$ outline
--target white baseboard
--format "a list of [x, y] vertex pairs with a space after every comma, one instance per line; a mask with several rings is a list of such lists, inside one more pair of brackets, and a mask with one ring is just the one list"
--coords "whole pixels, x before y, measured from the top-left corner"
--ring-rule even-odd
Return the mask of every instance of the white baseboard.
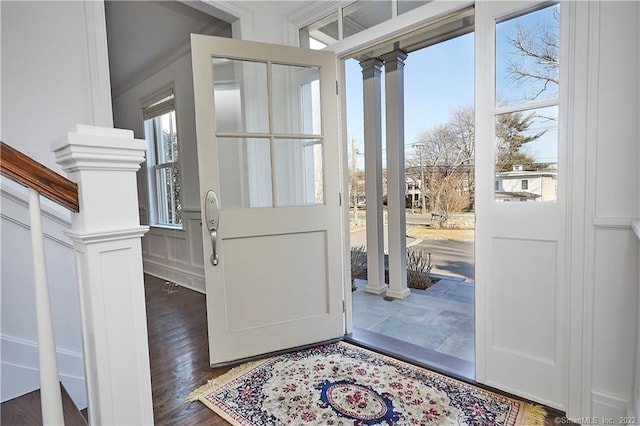
[[[15, 398], [29, 392], [39, 389], [40, 385], [37, 343], [11, 336], [2, 335], [0, 339], [2, 344], [1, 351], [0, 398], [2, 402]], [[62, 348], [57, 348], [57, 356], [60, 380], [79, 410], [87, 407], [86, 383], [84, 376], [84, 363], [82, 353], [66, 350]]]
[[183, 287], [205, 294], [206, 292], [204, 276], [187, 271], [178, 269], [173, 267], [168, 267], [160, 263], [147, 259], [143, 259], [143, 269], [144, 273], [169, 281], [173, 282]]
[[627, 411], [627, 417], [631, 418], [640, 419], [640, 391], [636, 391], [633, 397], [628, 406]]
[[592, 391], [592, 416], [599, 419], [601, 424], [603, 423], [603, 419], [613, 419], [614, 423], [608, 423], [611, 424], [618, 424], [618, 419], [626, 416], [630, 401], [617, 396], [595, 391]]

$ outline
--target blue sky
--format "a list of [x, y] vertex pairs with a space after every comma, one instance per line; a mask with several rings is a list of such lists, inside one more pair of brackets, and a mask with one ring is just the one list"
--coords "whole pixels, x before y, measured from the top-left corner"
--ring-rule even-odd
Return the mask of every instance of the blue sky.
[[[474, 102], [474, 34], [470, 33], [424, 49], [410, 53], [405, 63], [405, 143], [407, 155], [414, 151], [411, 147], [420, 133], [440, 124], [446, 123], [456, 109], [466, 106], [472, 106]], [[553, 22], [552, 6], [545, 9], [499, 24], [497, 30], [497, 54], [499, 59], [497, 65], [498, 96], [503, 100], [512, 100], [518, 104], [522, 99], [522, 94], [531, 88], [519, 86], [509, 79], [506, 71], [505, 60], [514, 50], [506, 41], [506, 34], [515, 35], [516, 22], [528, 28]], [[347, 132], [350, 154], [351, 138], [355, 137], [357, 149], [363, 154], [362, 72], [357, 61], [351, 59], [346, 61]], [[528, 152], [542, 161], [557, 161], [557, 132], [548, 128], [554, 123], [540, 120], [539, 127], [549, 130], [539, 141], [532, 142], [528, 148]], [[360, 154], [357, 167], [363, 168], [363, 158]], [[383, 163], [386, 156], [383, 141]], [[384, 136], [384, 110], [382, 127]]]

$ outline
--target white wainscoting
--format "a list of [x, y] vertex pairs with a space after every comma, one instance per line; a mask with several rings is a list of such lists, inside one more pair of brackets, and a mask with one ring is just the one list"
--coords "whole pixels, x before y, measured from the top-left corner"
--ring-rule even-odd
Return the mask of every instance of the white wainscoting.
[[[1, 390], [0, 397], [3, 402], [40, 388], [33, 268], [27, 192], [25, 188], [10, 180], [3, 177], [1, 186], [2, 202], [2, 265], [1, 308], [2, 316], [0, 336], [1, 344]], [[69, 212], [46, 199], [42, 199], [42, 216], [49, 285], [60, 378], [76, 406], [81, 409], [87, 406], [86, 391], [76, 268], [71, 241], [64, 233], [70, 231]]]
[[[2, 390], [2, 402], [6, 401], [28, 393], [40, 387], [38, 348], [38, 342], [18, 338], [11, 336], [3, 335], [0, 337], [2, 348], [2, 372], [0, 386]], [[58, 347], [57, 356], [60, 380], [76, 405], [80, 409], [87, 407], [86, 394], [86, 383], [84, 375], [84, 362], [82, 353], [63, 349]]]
[[143, 239], [143, 254], [144, 272], [187, 288], [200, 292], [205, 294], [205, 287], [201, 219], [200, 210], [186, 208], [183, 212], [183, 229], [175, 229], [152, 226]]

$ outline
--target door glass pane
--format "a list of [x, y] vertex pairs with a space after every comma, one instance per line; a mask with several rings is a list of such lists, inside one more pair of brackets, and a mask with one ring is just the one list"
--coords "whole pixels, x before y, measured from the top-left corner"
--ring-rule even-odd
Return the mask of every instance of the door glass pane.
[[536, 11], [498, 23], [496, 27], [496, 101], [498, 106], [516, 105], [535, 100], [544, 100], [558, 98], [559, 56], [560, 5], [553, 5]]
[[398, 10], [397, 11], [398, 15], [402, 14], [421, 6], [427, 4], [432, 0], [397, 0], [397, 6]]
[[274, 64], [272, 70], [272, 85], [274, 125], [274, 133], [302, 134], [321, 134], [320, 70], [316, 67], [309, 67]]
[[220, 58], [212, 58], [214, 82], [215, 119], [217, 132], [253, 132], [264, 133], [269, 132], [267, 82], [267, 70], [266, 63]]
[[388, 0], [381, 0], [377, 1], [357, 1], [343, 8], [343, 39], [392, 18], [392, 2]]
[[217, 138], [220, 187], [220, 201], [221, 207], [226, 209], [241, 208], [272, 207], [272, 197], [270, 140], [266, 138]]
[[275, 141], [275, 176], [277, 191], [277, 206], [320, 204], [324, 203], [323, 184], [323, 166], [322, 141], [318, 139], [312, 140], [288, 139], [280, 139]]
[[558, 106], [544, 108], [504, 114], [496, 115], [496, 136], [495, 201], [557, 201], [558, 129]]

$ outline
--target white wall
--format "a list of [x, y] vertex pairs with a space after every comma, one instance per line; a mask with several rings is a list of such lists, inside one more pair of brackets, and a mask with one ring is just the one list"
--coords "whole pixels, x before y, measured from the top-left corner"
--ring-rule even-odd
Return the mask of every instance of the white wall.
[[[200, 209], [197, 153], [195, 130], [193, 89], [190, 53], [187, 53], [163, 69], [149, 77], [113, 100], [114, 120], [115, 127], [133, 129], [136, 138], [144, 138], [141, 102], [168, 87], [173, 87], [174, 91], [179, 145], [179, 162], [181, 167], [183, 215], [183, 230], [152, 227], [143, 239], [143, 256], [145, 272], [201, 292], [205, 292], [204, 281], [203, 254]], [[145, 163], [138, 175], [139, 199], [141, 211], [141, 222], [147, 224]]]
[[593, 367], [591, 393], [592, 415], [617, 419], [623, 415], [632, 398], [635, 344], [638, 333], [638, 271], [639, 247], [638, 240], [629, 226], [630, 222], [640, 214], [640, 183], [638, 179], [638, 166], [640, 134], [637, 123], [640, 111], [639, 88], [640, 63], [638, 18], [639, 4], [635, 2], [602, 2], [599, 6], [600, 22], [592, 28], [598, 38], [599, 45], [596, 70], [589, 70], [597, 76], [597, 91], [593, 110], [595, 123], [591, 129], [596, 130], [594, 168], [588, 172], [594, 177], [594, 213], [592, 230], [594, 234], [593, 263], [584, 265], [594, 282], [593, 307]]
[[[110, 111], [110, 102], [96, 98], [95, 75], [97, 54], [106, 58], [106, 50], [93, 43], [90, 50], [87, 42], [104, 27], [104, 22], [88, 29], [86, 22], [100, 16], [101, 3], [69, 2], [35, 2], [1, 1], [2, 101], [2, 140], [56, 171], [61, 171], [50, 149], [50, 143], [78, 124], [95, 124], [96, 108], [102, 106], [104, 111]], [[39, 388], [34, 312], [31, 246], [28, 230], [28, 213], [25, 207], [26, 191], [3, 179], [2, 190], [2, 388], [2, 401]], [[69, 213], [53, 207], [44, 219], [48, 273], [53, 305], [54, 324], [61, 378], [79, 408], [86, 407], [76, 271], [70, 242], [61, 232], [68, 228]]]

